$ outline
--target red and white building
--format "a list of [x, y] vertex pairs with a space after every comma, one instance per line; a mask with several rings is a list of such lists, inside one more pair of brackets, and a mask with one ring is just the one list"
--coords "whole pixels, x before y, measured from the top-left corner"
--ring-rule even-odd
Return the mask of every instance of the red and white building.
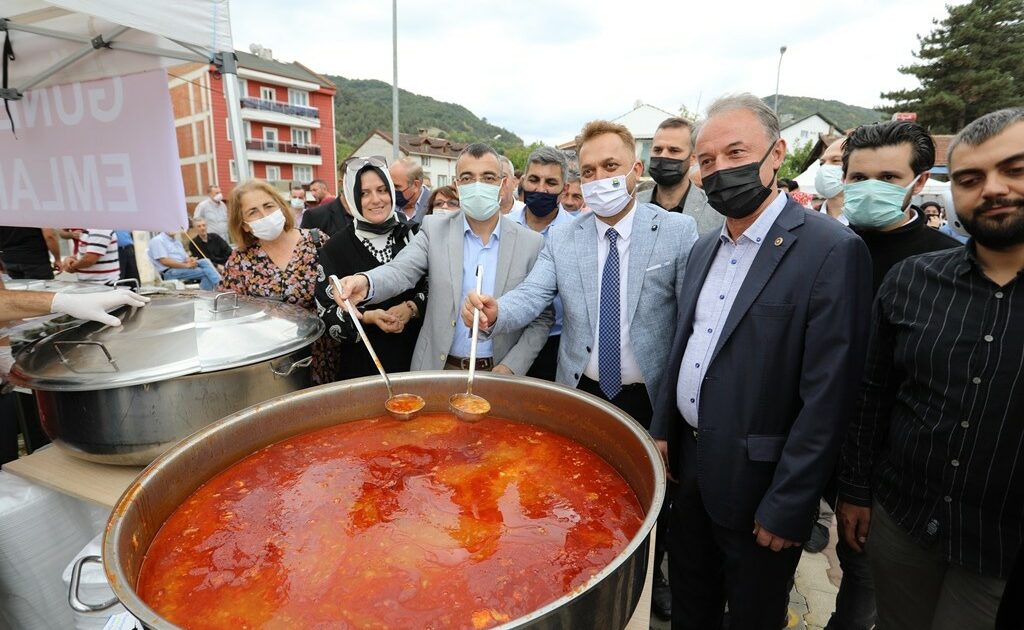
[[[314, 179], [324, 179], [333, 194], [337, 194], [334, 105], [336, 87], [328, 79], [297, 62], [285, 63], [273, 59], [269, 50], [254, 46], [257, 55], [237, 51], [243, 127], [251, 176], [268, 180], [284, 192], [292, 182], [307, 184]], [[238, 178], [233, 156], [224, 84], [215, 67], [202, 64], [189, 64], [169, 70], [169, 86], [174, 114], [183, 179], [189, 212], [204, 198], [208, 184], [219, 184], [226, 196]]]

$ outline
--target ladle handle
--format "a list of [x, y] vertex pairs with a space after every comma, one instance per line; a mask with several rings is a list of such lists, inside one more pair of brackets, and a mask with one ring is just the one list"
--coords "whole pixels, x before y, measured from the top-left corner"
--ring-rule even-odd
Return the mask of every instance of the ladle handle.
[[[479, 322], [480, 310], [474, 307], [471, 340], [470, 359], [467, 390], [467, 394], [472, 394], [472, 388], [476, 367], [477, 343], [477, 339], [479, 331]], [[476, 292], [479, 297], [482, 288], [482, 280], [483, 270], [482, 265], [478, 265], [476, 271]]]
[[[356, 328], [359, 335], [385, 382], [390, 399], [394, 397], [391, 383], [363, 328], [354, 308], [349, 300], [345, 299], [344, 304]], [[336, 276], [332, 274], [329, 278], [340, 296], [342, 289], [340, 282]]]

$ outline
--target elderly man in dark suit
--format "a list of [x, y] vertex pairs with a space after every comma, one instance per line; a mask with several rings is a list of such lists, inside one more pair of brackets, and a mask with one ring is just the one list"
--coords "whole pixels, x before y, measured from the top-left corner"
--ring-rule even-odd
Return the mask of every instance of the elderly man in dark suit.
[[777, 630], [785, 619], [789, 585], [799, 559], [801, 544], [809, 538], [821, 493], [834, 468], [850, 408], [863, 368], [871, 291], [871, 261], [863, 241], [833, 219], [809, 211], [776, 190], [775, 178], [787, 152], [777, 117], [759, 98], [745, 94], [716, 100], [697, 133], [696, 154], [708, 201], [727, 218], [722, 230], [703, 235], [692, 248], [681, 289], [679, 320], [665, 377], [655, 408], [652, 435], [667, 440], [667, 465], [680, 484], [673, 504], [669, 546], [674, 630], [720, 628], [726, 602], [730, 608], [730, 630]]

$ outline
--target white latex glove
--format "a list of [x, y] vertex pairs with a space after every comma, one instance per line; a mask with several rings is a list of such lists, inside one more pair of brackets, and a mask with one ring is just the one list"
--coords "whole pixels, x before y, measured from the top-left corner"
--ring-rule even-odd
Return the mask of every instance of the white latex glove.
[[111, 326], [121, 326], [120, 320], [106, 312], [122, 306], [142, 307], [151, 300], [147, 297], [142, 296], [125, 289], [119, 289], [114, 291], [82, 294], [71, 294], [59, 293], [55, 294], [51, 306], [51, 313], [63, 313], [79, 319], [91, 320]]
[[12, 348], [8, 345], [0, 345], [0, 382], [6, 382], [8, 378], [11, 369], [15, 361], [12, 354]]

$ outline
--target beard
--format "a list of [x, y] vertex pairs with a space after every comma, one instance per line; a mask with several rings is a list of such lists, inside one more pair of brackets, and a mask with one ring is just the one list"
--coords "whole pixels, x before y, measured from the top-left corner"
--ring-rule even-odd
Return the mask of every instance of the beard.
[[[1024, 244], [1024, 198], [1001, 198], [989, 200], [976, 207], [969, 217], [957, 214], [964, 228], [978, 244], [991, 249], [1001, 250]], [[982, 214], [996, 207], [1006, 207], [1015, 208], [1015, 212], [1004, 216], [992, 217]]]

